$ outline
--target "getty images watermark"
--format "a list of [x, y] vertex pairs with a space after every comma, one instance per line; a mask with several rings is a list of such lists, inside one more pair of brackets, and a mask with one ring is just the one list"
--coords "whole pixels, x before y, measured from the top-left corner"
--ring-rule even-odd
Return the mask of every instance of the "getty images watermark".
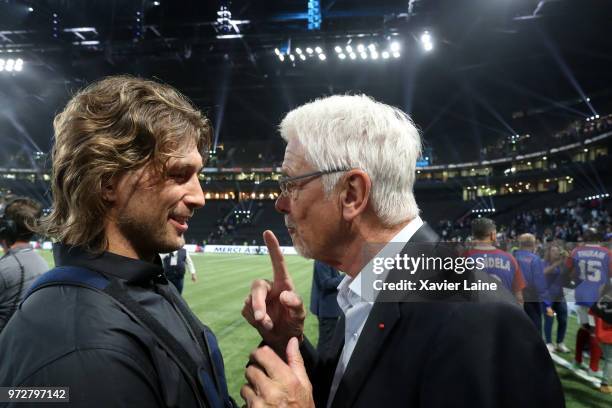
[[500, 294], [508, 290], [499, 276], [487, 272], [495, 269], [500, 273], [513, 274], [514, 265], [502, 257], [494, 256], [494, 251], [490, 254], [471, 254], [467, 248], [452, 242], [418, 243], [393, 242], [385, 244], [370, 244], [362, 255], [364, 260], [370, 259], [360, 273], [361, 297], [368, 301], [423, 301], [427, 300], [438, 301], [442, 300], [457, 301], [470, 299], [476, 293], [489, 292], [489, 294]]

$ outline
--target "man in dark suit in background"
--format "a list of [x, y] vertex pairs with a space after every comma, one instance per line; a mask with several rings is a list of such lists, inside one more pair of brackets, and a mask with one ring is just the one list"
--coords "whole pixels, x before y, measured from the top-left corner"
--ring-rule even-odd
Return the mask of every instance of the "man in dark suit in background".
[[162, 263], [166, 277], [177, 289], [180, 294], [182, 294], [184, 286], [184, 277], [187, 270], [190, 272], [191, 280], [195, 283], [197, 280], [197, 273], [193, 262], [187, 250], [184, 247], [167, 254], [160, 254], [162, 261]]
[[[297, 108], [285, 117], [280, 126], [281, 136], [288, 142], [282, 168], [286, 177], [279, 181], [281, 192], [275, 207], [283, 214], [295, 248], [303, 256], [321, 260], [347, 273], [339, 287], [338, 303], [343, 312], [328, 353], [318, 354], [303, 336], [304, 311], [287, 270], [276, 238], [269, 230], [263, 234], [272, 260], [274, 280], [255, 280], [242, 314], [261, 334], [266, 345], [253, 351], [241, 394], [250, 407], [279, 406], [331, 408], [350, 407], [555, 407], [564, 407], [562, 388], [548, 351], [533, 325], [523, 311], [505, 291], [449, 294], [439, 291], [421, 299], [407, 293], [405, 301], [369, 297], [366, 281], [376, 259], [406, 255], [413, 259], [421, 255], [420, 247], [429, 246], [436, 250], [438, 237], [420, 218], [413, 191], [416, 163], [421, 147], [419, 133], [409, 117], [398, 110], [365, 96], [330, 96]], [[459, 269], [451, 266], [441, 281], [458, 279]], [[387, 267], [389, 274], [385, 283], [397, 278], [397, 268]], [[478, 279], [489, 284], [491, 279], [482, 271]], [[415, 277], [425, 276], [425, 269], [415, 268]]]
[[337, 300], [338, 290], [337, 288], [344, 277], [336, 269], [322, 262], [315, 260], [314, 264], [312, 288], [311, 292], [310, 311], [318, 318], [319, 324], [319, 337], [317, 345], [317, 350], [320, 354], [329, 346], [333, 336], [338, 319], [341, 313]]

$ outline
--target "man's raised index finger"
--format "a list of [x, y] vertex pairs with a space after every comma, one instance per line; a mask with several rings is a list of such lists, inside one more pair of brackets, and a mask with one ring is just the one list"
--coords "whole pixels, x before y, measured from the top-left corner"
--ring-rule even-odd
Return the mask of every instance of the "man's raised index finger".
[[267, 247], [270, 258], [272, 262], [274, 277], [274, 282], [282, 282], [285, 286], [292, 290], [293, 288], [293, 282], [287, 270], [282, 252], [278, 241], [273, 232], [267, 229], [263, 234], [264, 241]]

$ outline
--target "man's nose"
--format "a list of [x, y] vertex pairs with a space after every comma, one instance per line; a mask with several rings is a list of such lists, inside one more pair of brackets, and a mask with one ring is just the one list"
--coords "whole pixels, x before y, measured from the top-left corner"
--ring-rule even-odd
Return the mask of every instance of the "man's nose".
[[290, 203], [290, 199], [284, 194], [280, 194], [276, 200], [275, 203], [275, 209], [280, 213], [284, 214], [288, 214], [289, 213]]
[[197, 174], [194, 174], [187, 185], [188, 191], [185, 196], [185, 200], [188, 206], [192, 208], [200, 208], [204, 206], [205, 202], [204, 192], [203, 191]]

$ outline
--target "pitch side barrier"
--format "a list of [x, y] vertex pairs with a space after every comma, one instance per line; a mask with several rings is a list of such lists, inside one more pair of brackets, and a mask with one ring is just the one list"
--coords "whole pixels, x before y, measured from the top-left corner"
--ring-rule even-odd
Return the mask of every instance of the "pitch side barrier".
[[[261, 255], [268, 255], [268, 250], [266, 246], [247, 246], [225, 245], [207, 245], [203, 246], [192, 244], [187, 244], [183, 247], [190, 253], [206, 253], [229, 254]], [[41, 243], [35, 241], [29, 242], [34, 248], [48, 250], [52, 250], [52, 242], [48, 241]], [[291, 246], [280, 246], [283, 255], [297, 255], [296, 250]]]
[[[243, 246], [221, 245], [206, 245], [203, 252], [206, 253], [229, 254], [261, 255], [268, 255], [268, 250], [266, 246]], [[295, 248], [291, 246], [281, 246], [280, 248], [284, 256], [285, 255], [297, 255]]]

